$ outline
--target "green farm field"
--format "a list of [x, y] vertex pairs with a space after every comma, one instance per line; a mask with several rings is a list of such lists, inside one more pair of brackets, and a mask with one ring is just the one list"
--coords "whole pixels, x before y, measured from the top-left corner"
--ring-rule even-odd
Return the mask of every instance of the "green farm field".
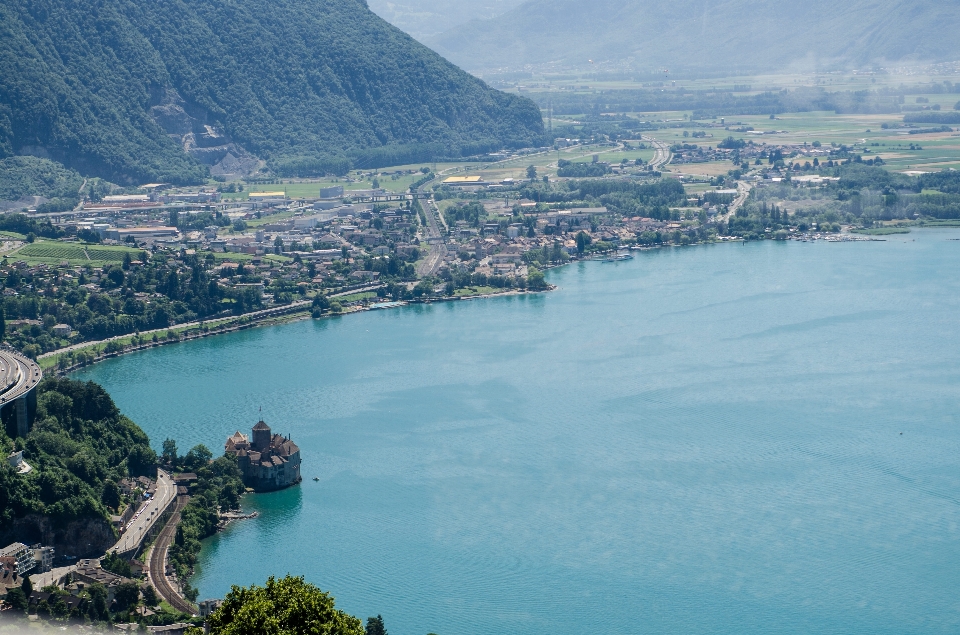
[[120, 247], [96, 246], [62, 243], [51, 241], [45, 241], [25, 245], [7, 257], [16, 260], [23, 260], [30, 264], [38, 263], [57, 264], [66, 261], [72, 265], [84, 265], [103, 266], [107, 264], [123, 262], [124, 253], [130, 253], [131, 257], [135, 259], [139, 256], [141, 250]]

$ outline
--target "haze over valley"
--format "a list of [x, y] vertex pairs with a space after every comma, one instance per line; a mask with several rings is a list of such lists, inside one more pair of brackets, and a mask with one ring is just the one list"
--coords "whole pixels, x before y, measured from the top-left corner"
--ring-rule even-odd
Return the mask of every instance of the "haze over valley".
[[935, 0], [872, 0], [785, 2], [762, 0], [528, 0], [518, 7], [494, 18], [466, 23], [422, 40], [455, 63], [471, 71], [566, 70], [600, 67], [652, 73], [664, 68], [689, 76], [703, 73], [732, 75], [761, 72], [808, 72], [960, 60], [960, 41], [954, 36], [960, 24], [960, 4]]

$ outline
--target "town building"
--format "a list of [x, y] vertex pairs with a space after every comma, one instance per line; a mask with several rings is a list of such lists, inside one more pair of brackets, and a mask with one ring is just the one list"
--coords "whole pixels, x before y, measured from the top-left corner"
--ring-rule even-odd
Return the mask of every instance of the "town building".
[[219, 599], [210, 599], [202, 601], [198, 605], [200, 617], [208, 617], [217, 611], [223, 605], [223, 600]]
[[36, 564], [32, 550], [24, 544], [18, 542], [10, 545], [0, 550], [0, 562], [20, 576], [34, 568]]
[[44, 546], [40, 544], [36, 544], [31, 548], [35, 564], [34, 569], [34, 573], [46, 573], [51, 571], [55, 554], [54, 548], [50, 546]]
[[271, 428], [261, 419], [252, 430], [252, 441], [245, 435], [238, 431], [226, 441], [225, 452], [237, 457], [245, 486], [259, 492], [274, 491], [299, 483], [302, 479], [300, 472], [301, 460], [299, 447], [288, 437], [272, 433]]

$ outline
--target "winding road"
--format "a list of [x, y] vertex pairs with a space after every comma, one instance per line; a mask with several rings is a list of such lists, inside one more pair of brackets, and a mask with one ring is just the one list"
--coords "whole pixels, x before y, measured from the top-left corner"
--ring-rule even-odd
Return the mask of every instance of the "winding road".
[[138, 550], [145, 536], [149, 534], [150, 530], [162, 515], [176, 495], [177, 488], [172, 478], [162, 470], [158, 470], [157, 486], [154, 496], [143, 504], [138, 511], [135, 518], [124, 531], [119, 541], [108, 551], [119, 554], [132, 554]]
[[149, 581], [163, 599], [173, 606], [176, 610], [193, 615], [196, 615], [196, 608], [179, 594], [172, 586], [166, 575], [166, 569], [167, 553], [175, 537], [178, 524], [181, 516], [181, 512], [189, 500], [189, 496], [178, 496], [175, 505], [172, 515], [160, 533], [151, 553], [149, 568]]

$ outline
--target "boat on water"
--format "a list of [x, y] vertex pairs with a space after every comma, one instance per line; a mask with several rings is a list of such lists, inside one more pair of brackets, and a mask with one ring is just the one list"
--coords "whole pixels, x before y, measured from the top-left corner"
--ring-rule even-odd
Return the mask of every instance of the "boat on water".
[[604, 262], [616, 262], [632, 260], [634, 256], [627, 254], [620, 254], [604, 259]]
[[314, 477], [313, 479], [316, 483], [317, 482], [320, 480], [318, 477]]

